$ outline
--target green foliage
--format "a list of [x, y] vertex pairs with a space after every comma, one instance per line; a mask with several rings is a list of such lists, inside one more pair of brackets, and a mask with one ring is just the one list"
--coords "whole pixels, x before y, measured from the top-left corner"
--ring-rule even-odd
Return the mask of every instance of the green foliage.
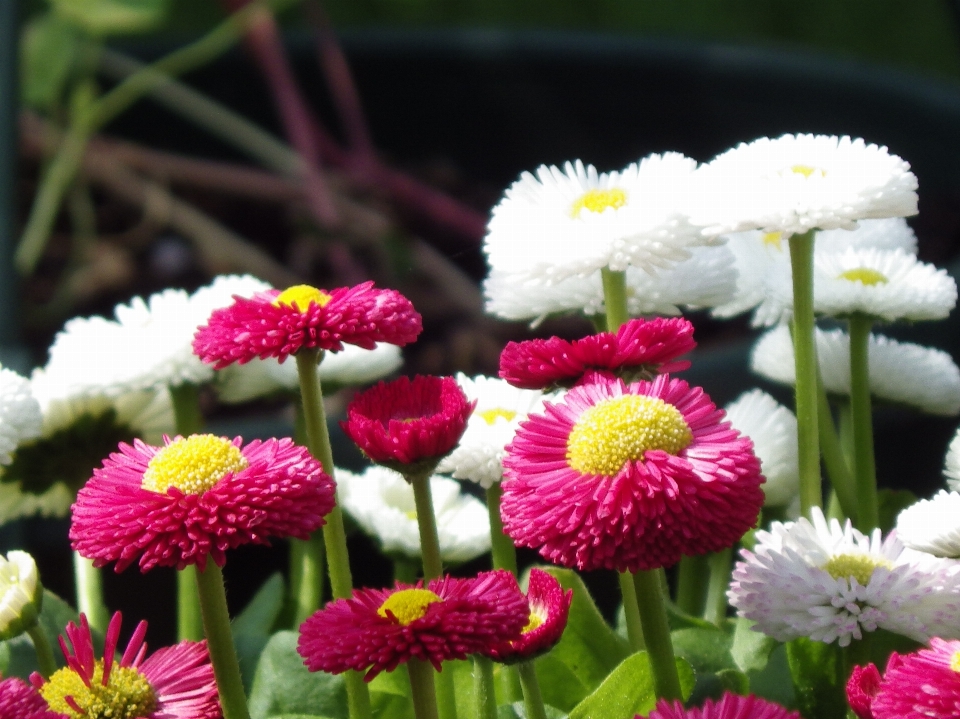
[[50, 0], [57, 15], [74, 23], [90, 34], [99, 36], [125, 33], [144, 32], [157, 29], [165, 18], [170, 0]]
[[800, 638], [787, 643], [787, 655], [798, 707], [804, 716], [820, 719], [844, 719], [846, 715], [845, 679], [843, 671], [843, 663], [839, 649], [835, 644], [829, 644], [804, 638]]
[[[503, 705], [498, 707], [498, 719], [527, 719], [527, 715], [524, 704], [521, 701], [516, 703]], [[567, 719], [567, 714], [547, 704], [544, 708], [547, 719]]]
[[760, 671], [766, 667], [771, 653], [779, 644], [776, 640], [758, 631], [753, 631], [754, 622], [744, 617], [739, 617], [736, 621], [735, 629], [731, 649], [731, 655], [737, 667], [743, 672]]
[[285, 587], [282, 575], [276, 572], [264, 583], [250, 602], [232, 622], [233, 639], [236, 648], [245, 690], [250, 693], [260, 655], [270, 638], [271, 631], [283, 606]]
[[31, 108], [48, 112], [61, 103], [68, 83], [76, 68], [80, 55], [80, 38], [74, 26], [50, 14], [43, 14], [28, 22], [23, 29], [20, 41], [20, 77], [21, 97], [24, 104]]

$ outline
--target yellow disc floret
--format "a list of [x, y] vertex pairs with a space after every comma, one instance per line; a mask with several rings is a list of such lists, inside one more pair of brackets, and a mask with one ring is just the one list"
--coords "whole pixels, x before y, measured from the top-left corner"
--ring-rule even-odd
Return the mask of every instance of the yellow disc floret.
[[804, 177], [808, 178], [816, 173], [820, 176], [826, 175], [824, 171], [808, 165], [797, 164], [792, 166], [790, 169], [792, 173], [801, 175]]
[[296, 285], [285, 290], [273, 300], [275, 306], [287, 305], [301, 312], [305, 312], [312, 302], [322, 308], [332, 299], [331, 295], [309, 285]]
[[884, 284], [889, 281], [887, 277], [878, 271], [868, 268], [855, 268], [844, 272], [839, 275], [838, 279], [845, 279], [850, 281], [859, 282], [864, 285], [871, 286], [879, 284]]
[[782, 245], [783, 233], [779, 231], [775, 231], [773, 232], [768, 232], [763, 234], [761, 239], [764, 245], [774, 247], [778, 250], [782, 250]]
[[401, 625], [405, 626], [424, 616], [429, 605], [442, 600], [439, 596], [430, 590], [419, 588], [412, 588], [398, 591], [390, 595], [387, 599], [379, 608], [377, 613], [382, 617], [387, 618], [392, 614], [394, 620]]
[[591, 189], [578, 198], [571, 207], [571, 217], [578, 218], [584, 209], [594, 213], [601, 213], [609, 208], [617, 209], [627, 204], [627, 195], [624, 190], [617, 188], [609, 189]]
[[[157, 700], [149, 681], [136, 668], [113, 665], [106, 687], [102, 685], [103, 661], [97, 660], [89, 688], [84, 682], [82, 677], [70, 668], [62, 668], [55, 672], [39, 691], [51, 710], [74, 719], [138, 719], [151, 715], [156, 708]], [[79, 713], [67, 703], [66, 697], [71, 697], [74, 703], [83, 710]]]
[[835, 579], [853, 578], [863, 587], [867, 586], [875, 570], [881, 567], [892, 570], [894, 564], [884, 559], [864, 554], [852, 553], [832, 556], [822, 568], [830, 574]]
[[955, 672], [960, 673], [960, 651], [956, 651], [951, 657], [949, 667]]
[[476, 413], [489, 425], [494, 425], [499, 418], [502, 418], [509, 422], [515, 418], [516, 412], [510, 410], [499, 408], [494, 408]]
[[227, 439], [207, 434], [178, 439], [162, 449], [151, 459], [143, 476], [142, 488], [163, 494], [173, 485], [187, 494], [201, 494], [211, 488], [228, 474], [237, 474], [249, 465], [239, 448]]
[[543, 625], [546, 620], [545, 612], [544, 610], [532, 607], [529, 616], [528, 622], [522, 630], [521, 634], [528, 634]]
[[642, 460], [647, 450], [661, 450], [676, 455], [692, 441], [694, 436], [679, 410], [657, 398], [640, 395], [628, 395], [603, 401], [583, 412], [572, 429], [567, 442], [567, 461], [572, 468], [585, 474], [615, 476], [628, 461]]

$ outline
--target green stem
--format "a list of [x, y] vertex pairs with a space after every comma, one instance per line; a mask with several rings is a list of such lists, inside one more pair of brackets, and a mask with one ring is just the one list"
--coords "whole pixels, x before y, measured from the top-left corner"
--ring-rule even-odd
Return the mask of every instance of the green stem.
[[452, 667], [448, 664], [446, 671], [438, 673], [436, 679], [436, 695], [440, 719], [457, 719], [456, 689], [454, 684], [454, 680]]
[[394, 580], [408, 584], [413, 584], [417, 581], [421, 567], [421, 563], [406, 557], [398, 556], [392, 557], [393, 567], [393, 576]]
[[176, 430], [179, 435], [184, 436], [199, 433], [205, 424], [200, 405], [200, 386], [192, 383], [184, 383], [179, 385], [169, 387], [175, 419]]
[[430, 474], [424, 475], [407, 475], [406, 479], [412, 485], [414, 496], [420, 539], [425, 581], [442, 577], [443, 569], [438, 534], [430, 484]]
[[101, 570], [95, 567], [92, 561], [83, 557], [74, 550], [73, 559], [78, 611], [86, 615], [90, 627], [101, 632], [106, 630], [109, 619], [109, 614], [104, 601]]
[[676, 603], [679, 609], [688, 614], [699, 617], [703, 614], [707, 598], [708, 587], [711, 578], [707, 555], [699, 555], [695, 556], [683, 556], [679, 563], [678, 576], [677, 596]]
[[488, 510], [490, 527], [493, 569], [505, 569], [517, 576], [518, 570], [516, 548], [511, 539], [504, 533], [500, 511], [500, 504], [502, 493], [501, 483], [497, 482], [486, 490], [486, 501]]
[[208, 556], [205, 569], [196, 573], [205, 635], [217, 685], [224, 719], [250, 719], [239, 666], [231, 631], [222, 571], [210, 557]]
[[851, 387], [851, 405], [853, 426], [854, 458], [854, 471], [857, 499], [856, 527], [867, 534], [879, 524], [877, 489], [870, 389], [868, 348], [872, 319], [863, 313], [854, 313], [849, 319]]
[[853, 429], [852, 411], [849, 397], [843, 397], [838, 404], [838, 430], [840, 446], [846, 461], [848, 467], [852, 467], [854, 463], [854, 452]]
[[707, 560], [709, 571], [709, 581], [704, 618], [717, 626], [721, 626], [725, 620], [727, 615], [728, 602], [726, 593], [730, 583], [732, 567], [733, 548], [727, 548], [721, 551], [711, 554]]
[[291, 585], [296, 584], [296, 593], [292, 593], [294, 604], [294, 627], [298, 627], [321, 606], [324, 584], [325, 560], [325, 550], [322, 532], [315, 532], [308, 540], [290, 539], [291, 565], [296, 564], [297, 570], [296, 574], [291, 576]]
[[429, 663], [412, 657], [407, 664], [410, 679], [412, 700], [416, 719], [440, 719], [437, 705], [434, 681], [434, 670]]
[[526, 719], [546, 719], [546, 713], [538, 680], [535, 667], [533, 661], [525, 661], [518, 664], [520, 679], [523, 691], [526, 714]]
[[601, 273], [606, 311], [607, 327], [608, 332], [615, 333], [630, 319], [627, 305], [626, 282], [626, 273], [622, 271], [613, 271], [603, 267]]
[[26, 630], [33, 642], [37, 659], [40, 674], [47, 680], [58, 668], [51, 645], [39, 623], [35, 623], [33, 626]]
[[497, 719], [497, 706], [495, 694], [493, 662], [490, 658], [477, 654], [473, 656], [474, 664], [474, 671], [473, 675], [476, 706], [476, 719]]
[[[329, 476], [335, 480], [335, 470], [322, 396], [321, 384], [316, 369], [321, 355], [318, 349], [302, 349], [295, 356], [297, 364], [308, 448]], [[342, 511], [339, 500], [327, 516], [323, 531], [331, 589], [334, 598], [348, 598], [352, 596], [353, 586]], [[350, 719], [369, 719], [371, 715], [369, 690], [360, 672], [348, 671], [345, 675]], [[312, 572], [304, 569], [304, 577]]]
[[638, 604], [635, 584], [632, 575], [626, 572], [617, 574], [621, 591], [628, 637], [631, 648], [634, 652], [642, 651], [646, 649]]
[[821, 485], [819, 435], [817, 416], [818, 397], [817, 382], [817, 358], [814, 329], [813, 261], [815, 229], [799, 235], [794, 235], [789, 239], [792, 271], [794, 306], [794, 341], [796, 376], [795, 396], [798, 425], [798, 436], [801, 514], [809, 518], [812, 507], [821, 507], [823, 502]]
[[818, 375], [818, 423], [822, 457], [835, 494], [844, 514], [853, 520], [857, 515], [857, 502], [854, 478], [847, 463], [833, 419], [831, 410], [824, 386]]
[[682, 695], [663, 596], [661, 575], [664, 570], [639, 571], [633, 574], [644, 637], [654, 679], [654, 684], [657, 697], [669, 700], [682, 700]]

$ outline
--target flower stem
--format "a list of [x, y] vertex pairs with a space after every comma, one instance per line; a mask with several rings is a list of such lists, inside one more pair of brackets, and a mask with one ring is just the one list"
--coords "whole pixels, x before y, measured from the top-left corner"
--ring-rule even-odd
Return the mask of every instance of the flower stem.
[[488, 510], [490, 527], [493, 569], [505, 569], [511, 572], [516, 576], [518, 572], [516, 549], [511, 539], [504, 534], [500, 509], [500, 503], [502, 495], [501, 483], [497, 482], [486, 490], [486, 501]]
[[679, 609], [688, 614], [699, 617], [703, 614], [707, 598], [708, 588], [712, 579], [707, 555], [697, 555], [695, 556], [683, 556], [679, 564], [679, 570], [676, 602]]
[[109, 618], [103, 595], [101, 570], [95, 567], [92, 561], [83, 557], [74, 550], [73, 558], [78, 610], [86, 615], [91, 628], [102, 632], [106, 630]]
[[395, 582], [400, 581], [408, 584], [412, 584], [416, 582], [418, 577], [421, 563], [406, 557], [396, 556], [392, 558], [393, 568], [393, 577]]
[[798, 423], [798, 436], [801, 514], [809, 518], [812, 507], [821, 507], [823, 503], [821, 485], [819, 435], [817, 416], [817, 356], [814, 331], [813, 274], [813, 261], [815, 229], [802, 234], [792, 236], [789, 241], [791, 258], [794, 304], [793, 335], [796, 367], [795, 406]]
[[709, 581], [704, 618], [717, 626], [721, 626], [726, 618], [727, 614], [728, 602], [726, 592], [729, 587], [732, 567], [732, 548], [727, 548], [708, 556], [709, 574]]
[[448, 665], [447, 672], [441, 672], [437, 674], [436, 695], [440, 719], [457, 719], [456, 691], [454, 681], [452, 668]]
[[605, 267], [601, 271], [606, 311], [607, 331], [615, 334], [622, 325], [630, 319], [627, 306], [626, 283], [626, 271], [612, 271]]
[[473, 656], [474, 666], [473, 676], [476, 707], [476, 719], [497, 719], [497, 706], [494, 687], [493, 662], [490, 658], [477, 654]]
[[878, 525], [879, 521], [870, 388], [868, 348], [872, 319], [863, 313], [854, 313], [849, 319], [851, 388], [851, 403], [853, 427], [854, 457], [854, 471], [857, 500], [856, 527], [867, 534]]
[[847, 463], [833, 419], [831, 410], [824, 386], [818, 374], [818, 419], [820, 443], [824, 463], [836, 497], [844, 514], [854, 520], [857, 516], [857, 499], [854, 478]]
[[249, 715], [236, 652], [232, 637], [222, 572], [212, 558], [208, 557], [205, 569], [196, 573], [205, 635], [217, 685], [224, 719], [249, 719]]
[[432, 499], [429, 473], [418, 475], [406, 475], [406, 479], [412, 485], [420, 537], [421, 551], [423, 561], [424, 579], [429, 580], [438, 578], [442, 575], [443, 571], [437, 526]]
[[523, 691], [526, 714], [526, 719], [547, 719], [544, 705], [535, 667], [533, 661], [523, 661], [518, 664], [520, 679]]
[[682, 695], [664, 602], [661, 580], [662, 569], [657, 570], [639, 571], [633, 574], [644, 637], [650, 661], [657, 697], [669, 700], [682, 700]]
[[415, 658], [411, 658], [407, 665], [409, 673], [414, 711], [416, 719], [439, 719], [434, 682], [434, 670], [428, 662]]
[[52, 649], [47, 637], [39, 623], [35, 623], [33, 626], [26, 630], [33, 642], [40, 673], [45, 679], [49, 679], [52, 674], [57, 671], [57, 666]]
[[[308, 448], [329, 476], [335, 480], [335, 471], [328, 429], [322, 399], [322, 391], [316, 368], [320, 359], [320, 349], [302, 349], [295, 355], [298, 371]], [[352, 579], [341, 507], [339, 500], [327, 516], [322, 535], [326, 547], [327, 567], [334, 598], [349, 598], [352, 594]], [[371, 715], [369, 691], [360, 673], [348, 670], [345, 674], [350, 719], [369, 719]], [[312, 568], [304, 571], [303, 577], [316, 574]], [[314, 600], [308, 599], [298, 606], [303, 609]]]
[[173, 408], [177, 433], [185, 437], [200, 432], [205, 424], [200, 405], [200, 386], [192, 383], [183, 383], [176, 386], [170, 386], [169, 390]]
[[638, 604], [636, 589], [632, 575], [626, 572], [618, 573], [618, 578], [621, 591], [628, 637], [632, 651], [636, 652], [645, 650], [646, 648]]

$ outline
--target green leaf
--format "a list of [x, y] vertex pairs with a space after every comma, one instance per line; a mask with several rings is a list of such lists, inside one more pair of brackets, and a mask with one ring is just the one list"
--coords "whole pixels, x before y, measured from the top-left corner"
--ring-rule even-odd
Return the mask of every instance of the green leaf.
[[789, 667], [785, 645], [779, 643], [770, 654], [766, 665], [760, 670], [748, 672], [751, 692], [768, 700], [787, 707], [796, 707], [796, 699]]
[[674, 602], [667, 600], [665, 604], [669, 625], [671, 630], [675, 630], [687, 628], [717, 629], [716, 625], [706, 620], [687, 613], [680, 609]]
[[594, 687], [587, 687], [575, 673], [562, 661], [551, 653], [534, 660], [542, 696], [544, 702], [569, 712], [586, 697], [590, 694]]
[[898, 514], [904, 509], [918, 501], [917, 495], [908, 490], [880, 489], [878, 493], [878, 516], [879, 525], [884, 535], [895, 527]]
[[265, 647], [258, 664], [249, 700], [249, 709], [252, 719], [267, 719], [278, 715], [297, 714], [317, 715], [333, 719], [347, 719], [348, 713], [345, 686], [342, 676], [336, 676], [321, 672], [309, 672], [296, 650], [298, 635], [291, 631], [281, 631], [272, 636]]
[[[570, 712], [570, 719], [632, 719], [638, 714], [646, 714], [652, 710], [657, 702], [652, 671], [647, 653], [640, 652], [630, 656], [621, 663], [591, 695], [586, 698]], [[693, 670], [685, 659], [676, 659], [682, 694], [688, 698], [696, 684]]]
[[170, 3], [169, 0], [50, 0], [57, 14], [81, 27], [87, 32], [98, 36], [111, 34], [141, 32], [153, 29], [163, 21]]
[[62, 101], [65, 89], [79, 58], [79, 39], [75, 27], [51, 14], [44, 14], [28, 22], [21, 33], [20, 50], [20, 72], [21, 96], [24, 104], [35, 109], [49, 111]]
[[759, 631], [753, 630], [754, 622], [744, 617], [739, 617], [736, 622], [731, 651], [731, 655], [737, 667], [743, 672], [760, 671], [766, 666], [771, 653], [780, 643]]
[[787, 655], [798, 706], [804, 716], [820, 719], [844, 719], [846, 715], [845, 678], [843, 674], [843, 664], [838, 646], [803, 638], [787, 642]]
[[702, 673], [698, 671], [696, 675], [696, 683], [692, 694], [688, 701], [690, 705], [699, 706], [708, 698], [718, 700], [727, 692], [744, 695], [750, 693], [750, 683], [747, 675], [734, 669], [727, 669], [714, 673]]
[[241, 671], [244, 687], [248, 693], [251, 689], [259, 658], [270, 637], [270, 631], [282, 609], [285, 591], [284, 579], [280, 573], [275, 573], [264, 583], [250, 602], [232, 622], [232, 631]]
[[406, 665], [402, 665], [391, 672], [381, 672], [369, 683], [372, 713], [378, 719], [414, 719], [414, 712], [412, 703], [409, 677]]
[[[498, 706], [497, 719], [527, 719], [527, 713], [523, 702], [515, 702], [517, 703]], [[567, 719], [568, 715], [552, 706], [546, 705], [544, 707], [547, 719]]]
[[319, 715], [307, 714], [288, 714], [271, 715], [268, 719], [328, 719], [330, 718]]
[[676, 656], [685, 658], [692, 666], [697, 673], [715, 673], [725, 669], [737, 669], [731, 655], [732, 638], [714, 626], [710, 629], [691, 628], [677, 630], [670, 633]]
[[[59, 666], [65, 666], [65, 661], [58, 646], [58, 637], [65, 632], [66, 625], [71, 621], [79, 623], [79, 615], [73, 608], [52, 592], [44, 590], [42, 606], [38, 619], [39, 626], [45, 635], [53, 650], [53, 655]], [[26, 680], [33, 671], [39, 671], [36, 654], [32, 640], [27, 634], [23, 634], [5, 643], [9, 652], [9, 657], [4, 676], [16, 676]], [[102, 636], [94, 632], [94, 641], [102, 646]]]

